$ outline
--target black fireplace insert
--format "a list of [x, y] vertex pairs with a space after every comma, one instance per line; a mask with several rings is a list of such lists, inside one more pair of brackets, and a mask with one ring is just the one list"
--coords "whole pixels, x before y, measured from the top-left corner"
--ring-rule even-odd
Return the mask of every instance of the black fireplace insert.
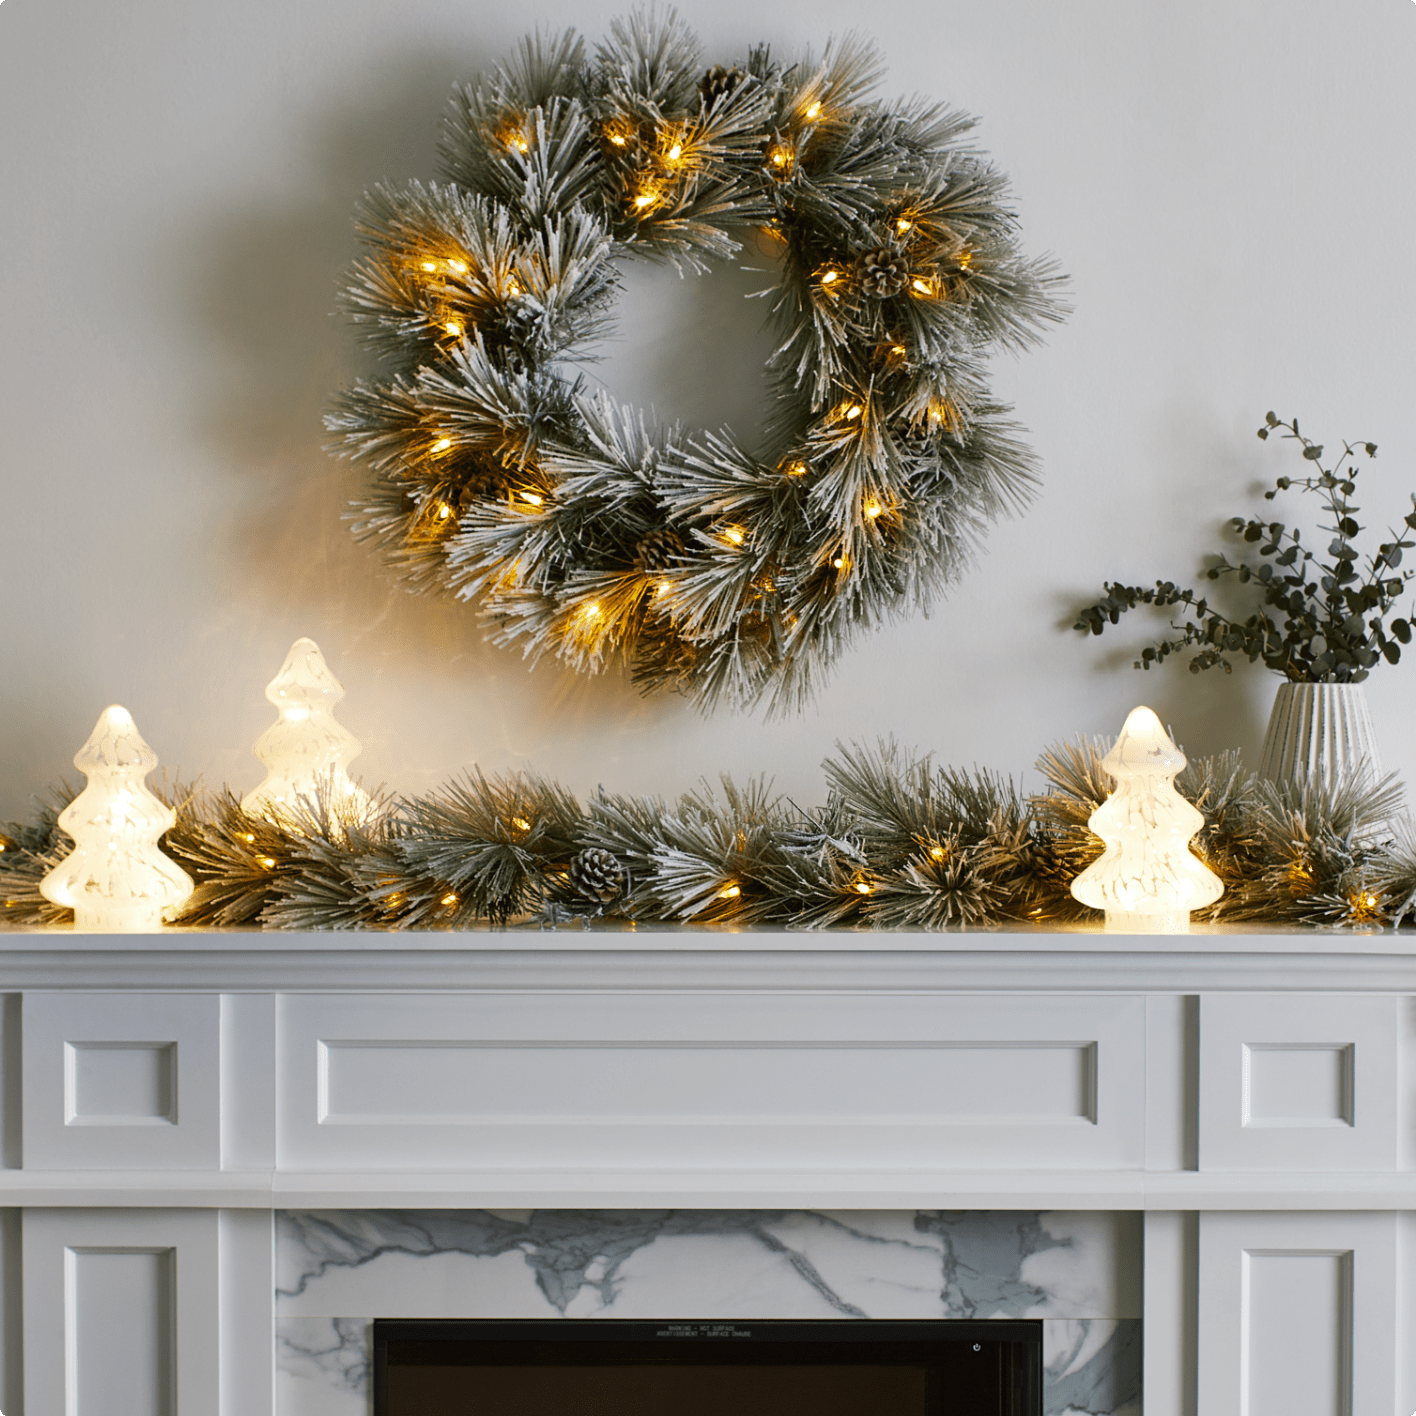
[[961, 1321], [765, 1320], [718, 1321], [554, 1320], [378, 1320], [374, 1321], [373, 1416], [655, 1416], [988, 1416], [1040, 1416], [1042, 1412], [1042, 1323], [1034, 1320]]

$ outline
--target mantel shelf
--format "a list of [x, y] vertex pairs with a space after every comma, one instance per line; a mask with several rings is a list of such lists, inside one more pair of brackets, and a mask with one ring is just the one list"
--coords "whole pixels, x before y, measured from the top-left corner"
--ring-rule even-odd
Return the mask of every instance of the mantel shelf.
[[723, 927], [675, 928], [596, 925], [588, 928], [381, 932], [299, 932], [172, 929], [136, 934], [84, 933], [69, 927], [0, 930], [0, 988], [202, 988], [312, 990], [446, 989], [719, 988], [809, 991], [922, 989], [1027, 991], [1072, 990], [1191, 992], [1210, 990], [1416, 991], [1416, 931], [1295, 930], [1274, 926], [1198, 927], [1186, 935], [1115, 934], [1093, 927], [1030, 926], [937, 932], [743, 930]]

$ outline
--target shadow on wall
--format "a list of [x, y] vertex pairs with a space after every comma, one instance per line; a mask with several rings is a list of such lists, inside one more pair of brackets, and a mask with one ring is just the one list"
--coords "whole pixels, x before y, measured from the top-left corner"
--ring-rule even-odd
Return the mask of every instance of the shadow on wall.
[[[1231, 576], [1210, 582], [1205, 574], [1221, 551], [1233, 561], [1248, 550], [1228, 526], [1232, 516], [1258, 514], [1265, 506], [1261, 495], [1273, 482], [1264, 478], [1263, 445], [1252, 437], [1261, 413], [1250, 424], [1244, 414], [1228, 429], [1200, 429], [1184, 407], [1175, 408], [1164, 447], [1171, 450], [1163, 463], [1148, 470], [1170, 493], [1166, 506], [1157, 505], [1155, 525], [1135, 528], [1139, 549], [1120, 548], [1112, 565], [1098, 557], [1096, 582], [1077, 585], [1075, 592], [1054, 597], [1055, 627], [1073, 638], [1080, 672], [1113, 684], [1129, 675], [1128, 696], [1132, 703], [1150, 705], [1186, 753], [1196, 758], [1237, 747], [1250, 770], [1256, 767], [1279, 678], [1261, 664], [1250, 664], [1242, 654], [1233, 657], [1231, 674], [1218, 667], [1191, 674], [1192, 650], [1172, 657], [1162, 665], [1143, 672], [1132, 667], [1144, 648], [1176, 635], [1172, 625], [1186, 622], [1175, 610], [1139, 606], [1098, 637], [1072, 630], [1079, 609], [1102, 598], [1106, 580], [1148, 586], [1165, 579], [1193, 589], [1235, 620], [1244, 620], [1257, 608], [1258, 596]], [[1197, 459], [1209, 474], [1217, 466], [1224, 474], [1224, 490], [1212, 504], [1197, 505], [1193, 491]]]
[[[402, 590], [376, 550], [354, 540], [343, 514], [361, 473], [324, 451], [323, 415], [335, 390], [376, 369], [334, 307], [341, 274], [357, 253], [352, 214], [362, 192], [374, 183], [435, 178], [438, 125], [454, 83], [472, 79], [500, 56], [501, 45], [468, 43], [462, 55], [416, 54], [385, 64], [349, 105], [329, 112], [309, 136], [312, 168], [298, 202], [243, 203], [202, 220], [207, 260], [199, 286], [182, 293], [197, 339], [224, 354], [225, 376], [205, 416], [205, 433], [244, 486], [213, 559], [248, 621], [284, 621], [297, 607], [312, 625], [335, 622], [389, 669], [431, 672], [471, 684], [494, 679], [511, 698], [505, 709], [563, 725], [691, 712], [674, 697], [645, 702], [622, 670], [589, 679], [543, 662], [531, 683], [520, 653], [487, 645], [472, 607]], [[588, 383], [667, 418], [737, 427], [751, 446], [765, 413], [760, 370], [771, 344], [762, 326], [767, 302], [743, 297], [767, 284], [770, 253], [749, 249], [738, 259], [759, 273], [729, 268], [681, 280], [673, 270], [627, 263], [617, 329], [584, 367]]]

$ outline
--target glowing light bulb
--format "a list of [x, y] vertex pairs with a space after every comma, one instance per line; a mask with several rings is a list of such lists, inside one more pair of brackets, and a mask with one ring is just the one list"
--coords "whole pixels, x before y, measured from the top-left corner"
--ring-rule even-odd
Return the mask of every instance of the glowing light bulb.
[[846, 409], [845, 416], [847, 420], [855, 420], [861, 417], [863, 410], [862, 405], [852, 405]]
[[507, 294], [511, 297], [519, 297], [522, 293], [522, 287], [514, 278], [507, 281]]
[[267, 687], [265, 697], [278, 711], [278, 719], [258, 738], [253, 751], [269, 770], [266, 779], [242, 799], [241, 807], [248, 815], [285, 823], [299, 823], [303, 803], [313, 803], [323, 791], [325, 801], [338, 812], [364, 814], [371, 805], [369, 796], [347, 776], [346, 766], [361, 751], [358, 740], [334, 718], [334, 707], [344, 696], [344, 691], [327, 666], [315, 642], [304, 637], [293, 644], [279, 672]]
[[918, 293], [928, 295], [933, 293], [933, 286], [928, 280], [918, 277], [913, 279], [912, 284], [913, 290]]
[[881, 515], [883, 508], [879, 503], [874, 501], [866, 503], [864, 509], [864, 513], [866, 517], [873, 519]]
[[455, 320], [445, 322], [444, 329], [451, 337], [460, 337], [463, 332], [463, 327], [461, 323]]
[[442, 437], [432, 445], [431, 452], [435, 454], [439, 454], [448, 450], [452, 447], [452, 440], [447, 437]]
[[805, 110], [805, 117], [809, 120], [813, 121], [818, 118], [823, 107], [819, 101], [815, 101]]
[[821, 284], [826, 285], [834, 283], [839, 277], [839, 272], [834, 270], [828, 270], [821, 276]]
[[1106, 929], [1133, 932], [1189, 932], [1190, 911], [1215, 902], [1223, 894], [1223, 883], [1190, 851], [1189, 841], [1204, 824], [1204, 817], [1174, 789], [1174, 778], [1187, 761], [1169, 738], [1154, 711], [1139, 706], [1130, 713], [1113, 748], [1102, 758], [1102, 766], [1116, 781], [1115, 790], [1092, 815], [1087, 825], [1107, 844], [1102, 856], [1072, 881], [1071, 894], [1083, 903], [1106, 912]]
[[531, 830], [531, 824], [527, 819], [518, 816], [513, 818], [513, 825], [520, 831], [525, 832]]
[[735, 884], [730, 884], [719, 891], [718, 897], [722, 899], [730, 899], [739, 897], [741, 893], [741, 889], [739, 885]]
[[853, 888], [862, 895], [866, 895], [872, 892], [872, 887], [869, 883], [862, 881], [857, 881]]
[[838, 570], [845, 568], [845, 558], [843, 555], [832, 560], [831, 565]]
[[668, 158], [672, 161], [678, 160], [682, 155], [683, 150], [681, 144], [675, 142], [668, 152]]
[[59, 823], [74, 840], [73, 850], [40, 880], [39, 891], [50, 903], [74, 909], [76, 929], [112, 932], [153, 931], [188, 898], [194, 887], [193, 880], [158, 848], [159, 838], [176, 823], [176, 814], [146, 788], [145, 777], [159, 764], [156, 755], [143, 739], [127, 709], [114, 704], [104, 710], [89, 738], [72, 760], [88, 780], [84, 791], [60, 814]]
[[724, 534], [726, 539], [734, 545], [742, 545], [744, 538], [744, 534], [740, 528], [734, 527], [729, 527]]
[[451, 269], [456, 273], [460, 275], [465, 275], [468, 271], [469, 267], [465, 262], [455, 259], [449, 259], [448, 264]]
[[536, 493], [524, 490], [521, 494], [522, 498], [531, 505], [538, 507], [542, 505], [544, 500], [542, 496]]
[[445, 907], [449, 907], [457, 905], [459, 896], [454, 892], [450, 891], [440, 899], [440, 904]]
[[905, 346], [897, 344], [891, 347], [891, 353], [897, 357], [904, 357], [907, 351]]
[[438, 520], [443, 521], [449, 519], [452, 515], [452, 508], [445, 502], [439, 504], [437, 514]]
[[610, 142], [618, 147], [622, 147], [626, 145], [626, 138], [622, 135], [618, 133], [610, 134]]
[[586, 605], [582, 611], [586, 619], [593, 619], [599, 616], [600, 612], [600, 606], [595, 601]]
[[647, 208], [653, 205], [655, 199], [652, 194], [641, 192], [635, 199], [635, 203], [636, 207], [642, 210]]
[[913, 223], [910, 219], [902, 217], [896, 221], [896, 229], [899, 234], [903, 234], [909, 231], [912, 227]]
[[435, 273], [437, 268], [435, 262], [431, 261], [425, 261], [421, 263], [421, 270], [430, 273]]
[[671, 582], [664, 581], [659, 583], [656, 590], [656, 596], [661, 597], [669, 593], [672, 587]]
[[806, 475], [809, 470], [807, 464], [801, 461], [794, 461], [787, 466], [786, 470], [786, 474], [793, 477]]
[[936, 860], [943, 860], [946, 856], [946, 851], [942, 846], [936, 845], [931, 848], [929, 853], [931, 857]]
[[277, 863], [274, 857], [266, 856], [261, 856], [257, 858], [258, 863], [267, 871], [273, 870]]

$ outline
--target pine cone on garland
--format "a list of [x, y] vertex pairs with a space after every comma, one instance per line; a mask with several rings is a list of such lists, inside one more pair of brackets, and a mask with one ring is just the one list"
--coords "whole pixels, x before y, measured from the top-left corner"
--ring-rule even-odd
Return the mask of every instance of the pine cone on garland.
[[636, 544], [634, 568], [642, 574], [649, 575], [670, 570], [686, 550], [683, 540], [674, 530], [665, 525], [648, 531]]
[[719, 99], [732, 93], [745, 76], [742, 70], [735, 67], [729, 68], [719, 65], [714, 65], [706, 72], [699, 85], [699, 89], [705, 107], [711, 108]]
[[569, 871], [570, 883], [579, 895], [602, 905], [610, 903], [622, 893], [627, 879], [626, 872], [612, 853], [601, 848], [591, 847], [578, 853], [570, 862]]
[[885, 246], [863, 252], [857, 260], [857, 271], [865, 294], [881, 299], [899, 294], [906, 286], [909, 280], [909, 273], [903, 253], [896, 248]]

